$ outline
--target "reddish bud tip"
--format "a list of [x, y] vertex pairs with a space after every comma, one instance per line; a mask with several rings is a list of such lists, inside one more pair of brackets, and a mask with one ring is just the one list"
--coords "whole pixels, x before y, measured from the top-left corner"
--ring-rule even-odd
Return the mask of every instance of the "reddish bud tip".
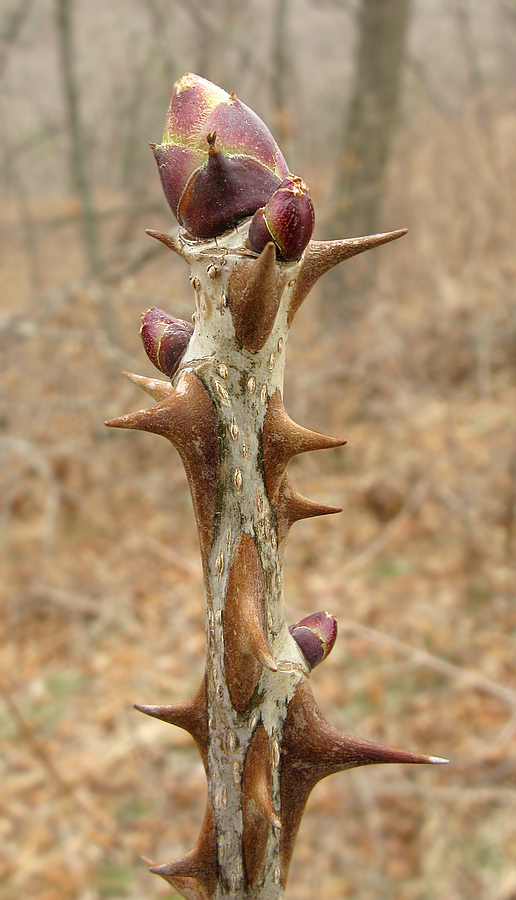
[[165, 195], [179, 222], [195, 237], [208, 238], [221, 234], [265, 204], [288, 173], [288, 167], [270, 131], [257, 115], [235, 97], [199, 76], [187, 74], [177, 82], [167, 116], [162, 144], [153, 146]]
[[296, 176], [288, 176], [270, 198], [265, 206], [256, 212], [250, 226], [248, 239], [250, 248], [259, 253], [270, 240], [274, 241], [280, 258], [286, 261], [293, 261], [299, 259], [310, 240], [314, 226], [314, 209], [307, 187], [301, 179]]
[[310, 667], [312, 669], [326, 659], [333, 647], [337, 636], [337, 619], [324, 610], [308, 616], [297, 623], [289, 627], [289, 631], [298, 644]]
[[195, 327], [190, 323], [169, 315], [161, 309], [151, 308], [143, 314], [140, 332], [145, 350], [152, 363], [163, 373], [171, 378], [174, 374], [187, 347]]

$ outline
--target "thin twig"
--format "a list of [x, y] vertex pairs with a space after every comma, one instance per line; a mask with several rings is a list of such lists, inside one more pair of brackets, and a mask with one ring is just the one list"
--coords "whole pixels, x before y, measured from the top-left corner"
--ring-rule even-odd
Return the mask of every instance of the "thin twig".
[[31, 587], [30, 599], [39, 603], [44, 602], [50, 603], [61, 609], [80, 615], [99, 617], [103, 611], [103, 607], [101, 603], [86, 597], [79, 595], [41, 583], [36, 583]]
[[199, 577], [203, 571], [200, 562], [191, 557], [185, 556], [178, 553], [171, 547], [164, 544], [150, 535], [138, 532], [137, 535], [139, 541], [144, 544], [164, 560], [173, 564], [176, 568], [180, 568], [182, 571], [191, 576]]
[[343, 580], [370, 563], [385, 547], [391, 541], [403, 522], [419, 508], [429, 490], [429, 481], [425, 479], [418, 483], [399, 512], [368, 545], [339, 571], [336, 584], [341, 585]]
[[3, 685], [0, 685], [0, 693], [8, 709], [18, 728], [19, 733], [29, 748], [32, 754], [37, 758], [44, 768], [51, 779], [62, 793], [67, 794], [72, 793], [73, 789], [62, 777], [55, 765], [45, 746], [36, 736], [33, 729], [23, 716], [12, 696], [11, 692]]
[[104, 819], [97, 807], [86, 802], [83, 796], [78, 795], [76, 785], [65, 780], [60, 773], [45, 745], [36, 734], [19, 709], [12, 695], [12, 690], [6, 686], [4, 678], [4, 684], [0, 684], [0, 694], [17, 726], [20, 737], [24, 740], [31, 753], [40, 763], [61, 794], [68, 796], [99, 825], [104, 825]]
[[500, 684], [479, 673], [449, 662], [440, 657], [410, 645], [398, 639], [369, 627], [353, 621], [347, 621], [338, 625], [342, 631], [354, 632], [369, 638], [377, 643], [392, 647], [411, 659], [415, 664], [426, 666], [449, 678], [494, 696], [512, 707], [516, 707], [516, 691], [506, 686]]

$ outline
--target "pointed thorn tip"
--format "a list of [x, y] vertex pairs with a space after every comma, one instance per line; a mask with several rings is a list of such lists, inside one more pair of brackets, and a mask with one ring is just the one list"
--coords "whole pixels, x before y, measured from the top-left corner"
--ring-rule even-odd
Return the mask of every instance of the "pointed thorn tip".
[[165, 871], [167, 867], [165, 863], [165, 865], [157, 865], [153, 864], [149, 869], [149, 871], [153, 874], [162, 875], [167, 873]]
[[131, 427], [127, 423], [126, 416], [121, 416], [123, 417], [118, 417], [104, 422], [105, 426], [109, 427], [118, 428], [127, 428]]
[[174, 236], [152, 229], [146, 229], [146, 234], [151, 237], [159, 241], [179, 255], [183, 257], [183, 251], [179, 240]]
[[158, 401], [165, 399], [174, 392], [174, 389], [169, 381], [156, 378], [151, 378], [124, 371], [121, 373], [128, 380], [144, 391]]
[[148, 716], [166, 721], [164, 718], [164, 710], [167, 708], [160, 706], [137, 704], [132, 704], [136, 710]]
[[253, 652], [257, 660], [270, 671], [274, 672], [278, 672], [278, 665], [268, 647], [258, 645], [254, 647]]

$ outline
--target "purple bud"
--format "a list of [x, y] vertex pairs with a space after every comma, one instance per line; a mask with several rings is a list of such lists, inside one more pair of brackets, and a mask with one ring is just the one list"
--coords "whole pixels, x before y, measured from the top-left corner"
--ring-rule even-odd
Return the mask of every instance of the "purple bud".
[[324, 610], [308, 616], [297, 623], [289, 627], [289, 631], [298, 644], [311, 670], [325, 659], [333, 648], [337, 635], [337, 619]]
[[163, 373], [171, 378], [174, 374], [187, 347], [195, 327], [190, 323], [169, 315], [161, 309], [151, 308], [142, 315], [142, 322], [140, 332], [145, 350], [152, 363]]
[[311, 238], [314, 226], [314, 212], [313, 205], [306, 186], [300, 178], [289, 175], [272, 195], [265, 207], [257, 210], [250, 225], [248, 239], [249, 247], [259, 254], [271, 239], [276, 245], [279, 257], [287, 262], [299, 259]]
[[288, 173], [288, 167], [271, 133], [259, 117], [233, 94], [229, 94], [210, 82], [193, 74], [187, 74], [177, 82], [167, 116], [162, 145], [152, 145], [167, 200], [179, 222], [195, 237], [210, 238], [222, 233], [264, 205]]
[[192, 234], [201, 238], [211, 238], [234, 226], [245, 217], [252, 215], [255, 211], [276, 189], [278, 182], [275, 174], [255, 160], [248, 157], [230, 157], [221, 152], [216, 145], [217, 137], [215, 133], [208, 135], [209, 151], [207, 160], [189, 180], [183, 192], [178, 206], [177, 215], [179, 222]]

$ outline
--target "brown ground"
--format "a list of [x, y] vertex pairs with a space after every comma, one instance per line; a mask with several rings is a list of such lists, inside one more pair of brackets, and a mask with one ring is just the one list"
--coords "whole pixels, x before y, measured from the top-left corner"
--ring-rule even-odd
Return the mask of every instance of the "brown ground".
[[[300, 313], [291, 333], [286, 408], [300, 423], [349, 438], [347, 448], [296, 460], [291, 467], [296, 485], [307, 495], [344, 506], [343, 515], [296, 525], [290, 539], [285, 581], [289, 621], [323, 607], [338, 615], [341, 630], [334, 652], [311, 680], [326, 718], [344, 730], [399, 746], [452, 758], [452, 766], [429, 770], [379, 767], [334, 776], [315, 790], [299, 836], [288, 891], [292, 900], [347, 898], [405, 900], [511, 899], [516, 897], [516, 604], [514, 575], [516, 516], [516, 324], [514, 316], [514, 200], [510, 195], [516, 120], [497, 119], [489, 135], [471, 119], [443, 129], [429, 115], [406, 140], [415, 148], [402, 171], [391, 170], [385, 227], [413, 226], [408, 238], [377, 252], [376, 287], [351, 304], [340, 328], [324, 329], [321, 292], [315, 292]], [[63, 216], [62, 224], [38, 230], [37, 259], [44, 290], [33, 291], [16, 207], [2, 209], [3, 327], [1, 471], [2, 515], [6, 531], [2, 602], [0, 726], [5, 745], [0, 764], [0, 900], [86, 900], [172, 897], [171, 888], [147, 873], [140, 855], [163, 862], [189, 848], [197, 837], [205, 798], [204, 776], [196, 752], [185, 734], [134, 712], [132, 702], [173, 702], [191, 696], [200, 682], [204, 649], [202, 584], [194, 520], [180, 459], [165, 441], [148, 435], [106, 430], [102, 421], [147, 403], [119, 374], [122, 369], [152, 374], [138, 339], [139, 313], [152, 303], [189, 318], [192, 307], [186, 267], [163, 248], [131, 274], [128, 257], [110, 262], [108, 281], [83, 280], [74, 209], [45, 197], [33, 209], [39, 222]], [[142, 227], [171, 228], [171, 220], [154, 213], [133, 224], [134, 249], [147, 248]], [[105, 220], [105, 247], [116, 242], [117, 217]], [[116, 207], [119, 198], [103, 197], [103, 208]], [[347, 263], [351, 281], [360, 264]]]

